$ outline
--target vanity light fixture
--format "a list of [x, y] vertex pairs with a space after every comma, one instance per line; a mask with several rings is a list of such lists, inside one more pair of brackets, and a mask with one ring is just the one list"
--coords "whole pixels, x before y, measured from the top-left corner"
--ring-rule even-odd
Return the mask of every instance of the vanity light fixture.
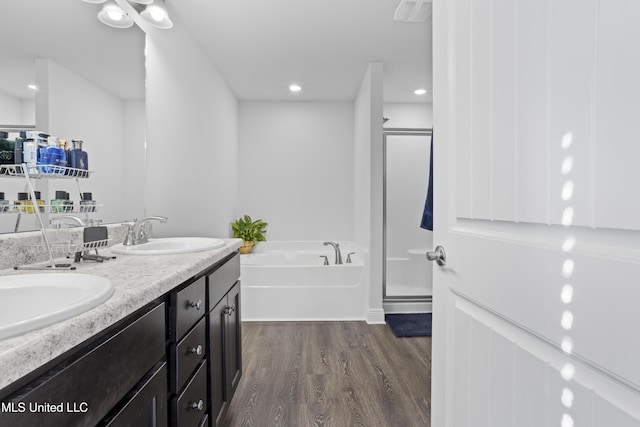
[[289, 87], [289, 90], [292, 92], [298, 92], [302, 89], [300, 85], [295, 84], [291, 84]]
[[[173, 23], [169, 17], [165, 5], [160, 0], [156, 0], [149, 3], [146, 7], [139, 15], [144, 19], [150, 24], [156, 27], [163, 29], [169, 29], [173, 27]], [[137, 3], [144, 4], [148, 4], [143, 2], [147, 0], [138, 0], [140, 1], [131, 0]]]
[[104, 5], [102, 9], [98, 14], [98, 19], [105, 24], [112, 27], [117, 28], [127, 28], [132, 27], [134, 23], [133, 19], [122, 10], [119, 6], [112, 2], [109, 2]]
[[418, 89], [414, 91], [414, 94], [418, 95], [422, 95], [426, 94], [427, 91], [424, 89]]
[[[134, 15], [137, 13], [143, 19], [152, 26], [163, 29], [168, 29], [173, 27], [173, 23], [168, 15], [164, 0], [127, 0], [128, 5], [132, 7]], [[113, 0], [81, 0], [88, 3], [99, 4], [105, 3], [102, 9], [98, 15], [99, 20], [105, 24], [117, 28], [130, 28], [134, 23], [134, 17], [131, 16]], [[131, 8], [124, 8], [130, 11]]]

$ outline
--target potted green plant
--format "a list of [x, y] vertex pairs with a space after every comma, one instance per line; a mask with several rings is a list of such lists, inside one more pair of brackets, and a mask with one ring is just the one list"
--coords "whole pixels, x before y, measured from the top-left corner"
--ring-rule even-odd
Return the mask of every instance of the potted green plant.
[[260, 219], [253, 221], [251, 217], [245, 214], [243, 217], [238, 218], [235, 222], [231, 224], [234, 238], [239, 238], [243, 239], [244, 243], [240, 250], [240, 254], [249, 254], [256, 242], [267, 241], [264, 235], [266, 232], [267, 223]]

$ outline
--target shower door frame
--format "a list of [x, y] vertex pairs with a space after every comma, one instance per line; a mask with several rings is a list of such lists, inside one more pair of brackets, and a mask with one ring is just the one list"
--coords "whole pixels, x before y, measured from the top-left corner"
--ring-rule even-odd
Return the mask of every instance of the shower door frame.
[[382, 278], [383, 306], [385, 313], [401, 312], [403, 311], [420, 312], [424, 311], [431, 312], [432, 306], [432, 295], [421, 296], [415, 295], [391, 296], [387, 295], [387, 136], [424, 136], [428, 137], [432, 136], [433, 128], [383, 128], [383, 223], [382, 256], [383, 260], [382, 265]]

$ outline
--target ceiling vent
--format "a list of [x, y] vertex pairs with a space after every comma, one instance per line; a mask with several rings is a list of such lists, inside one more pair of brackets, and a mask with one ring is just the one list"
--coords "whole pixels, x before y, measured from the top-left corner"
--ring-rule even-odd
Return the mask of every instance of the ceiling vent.
[[432, 0], [402, 0], [395, 11], [394, 18], [395, 21], [404, 22], [424, 22], [431, 17], [432, 9]]

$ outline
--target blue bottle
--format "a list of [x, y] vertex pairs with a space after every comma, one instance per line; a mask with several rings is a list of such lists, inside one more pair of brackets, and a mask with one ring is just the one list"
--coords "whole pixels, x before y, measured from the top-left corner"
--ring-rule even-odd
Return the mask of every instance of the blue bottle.
[[82, 170], [88, 170], [88, 156], [86, 152], [82, 150], [83, 140], [72, 140], [73, 148], [69, 152], [69, 165], [70, 167]]
[[42, 168], [43, 173], [56, 174], [63, 174], [67, 163], [65, 150], [58, 146], [57, 138], [53, 137], [48, 137], [48, 145], [41, 149], [41, 154], [40, 163], [44, 165], [49, 165]]

